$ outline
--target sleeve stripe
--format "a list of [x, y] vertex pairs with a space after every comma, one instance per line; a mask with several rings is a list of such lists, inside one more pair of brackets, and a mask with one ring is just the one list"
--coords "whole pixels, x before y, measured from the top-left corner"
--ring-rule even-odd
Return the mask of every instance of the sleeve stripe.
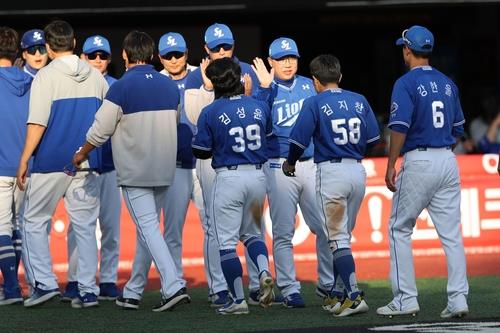
[[459, 126], [464, 124], [465, 123], [465, 119], [461, 121], [453, 124], [453, 126]]
[[198, 150], [210, 151], [213, 149], [211, 148], [203, 147], [198, 145], [194, 145], [193, 143], [192, 148], [200, 149]]
[[287, 140], [291, 143], [295, 144], [301, 148], [305, 150], [307, 147], [296, 141], [292, 139]]
[[377, 136], [367, 140], [366, 142], [369, 143], [376, 141], [379, 139], [380, 139], [380, 135], [377, 135]]
[[410, 127], [408, 123], [401, 121], [396, 121], [389, 123], [387, 126], [389, 127], [393, 125], [402, 125], [409, 128]]

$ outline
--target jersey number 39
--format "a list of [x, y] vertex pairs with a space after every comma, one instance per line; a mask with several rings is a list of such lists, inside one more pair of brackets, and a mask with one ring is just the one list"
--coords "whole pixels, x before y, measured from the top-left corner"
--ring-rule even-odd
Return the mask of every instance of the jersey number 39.
[[234, 127], [229, 130], [229, 135], [234, 136], [236, 144], [232, 146], [233, 151], [237, 153], [243, 153], [247, 148], [250, 150], [258, 150], [261, 146], [261, 142], [260, 129], [259, 125], [255, 124], [251, 124], [244, 128], [240, 127]]
[[332, 129], [334, 133], [340, 135], [334, 138], [334, 143], [338, 145], [346, 145], [348, 142], [352, 144], [357, 144], [360, 139], [360, 124], [361, 122], [359, 118], [350, 118], [347, 122], [347, 127], [346, 124], [346, 119], [340, 118], [342, 119], [337, 119], [331, 120]]

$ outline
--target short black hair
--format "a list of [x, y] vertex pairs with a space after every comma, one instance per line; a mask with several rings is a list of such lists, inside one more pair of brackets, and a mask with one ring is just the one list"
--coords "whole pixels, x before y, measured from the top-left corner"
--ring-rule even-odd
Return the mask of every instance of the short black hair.
[[73, 51], [75, 46], [74, 39], [75, 41], [75, 36], [74, 31], [72, 27], [68, 22], [61, 20], [55, 20], [47, 25], [44, 29], [45, 38], [46, 42], [54, 52], [60, 52]]
[[341, 67], [338, 58], [330, 54], [324, 54], [316, 57], [311, 61], [309, 66], [310, 70], [311, 76], [315, 77], [323, 86], [329, 83], [339, 83], [341, 76]]
[[18, 33], [13, 29], [9, 27], [3, 26], [0, 29], [0, 59], [7, 59], [14, 62], [18, 53]]
[[123, 42], [123, 49], [127, 55], [129, 63], [140, 63], [138, 62], [150, 63], [152, 59], [154, 53], [155, 47], [155, 43], [151, 36], [145, 32], [135, 30], [128, 33]]
[[206, 69], [206, 74], [212, 83], [214, 87], [215, 98], [224, 97], [229, 97], [245, 93], [244, 92], [244, 88], [241, 82], [241, 70], [240, 65], [233, 61], [231, 58], [226, 57], [212, 61]]

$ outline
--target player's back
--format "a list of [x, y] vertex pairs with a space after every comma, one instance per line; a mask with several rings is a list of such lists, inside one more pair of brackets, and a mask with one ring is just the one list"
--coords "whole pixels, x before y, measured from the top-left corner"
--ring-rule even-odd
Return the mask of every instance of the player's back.
[[269, 118], [269, 109], [265, 103], [256, 100], [250, 97], [239, 95], [228, 98], [219, 98], [203, 110], [197, 126], [208, 126], [208, 130], [212, 133], [212, 147], [213, 157], [212, 166], [216, 168], [224, 166], [232, 166], [244, 164], [261, 164], [267, 161], [266, 149], [267, 151], [266, 137], [272, 130]]
[[399, 124], [409, 128], [404, 146], [402, 150], [404, 152], [420, 147], [445, 147], [453, 145], [455, 141], [454, 129], [465, 123], [459, 99], [458, 89], [452, 80], [437, 70], [429, 66], [421, 66], [413, 69], [396, 81], [393, 92], [389, 125]]

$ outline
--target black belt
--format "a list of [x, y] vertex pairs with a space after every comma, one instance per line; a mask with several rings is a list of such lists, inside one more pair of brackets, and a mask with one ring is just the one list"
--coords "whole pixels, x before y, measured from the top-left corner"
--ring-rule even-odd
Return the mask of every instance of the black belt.
[[311, 159], [313, 157], [307, 157], [305, 158], [301, 158], [297, 161], [302, 162], [307, 161]]
[[[225, 167], [229, 170], [236, 170], [238, 169], [238, 165], [234, 165], [232, 166], [227, 166]], [[256, 170], [258, 170], [262, 169], [263, 164], [256, 164], [254, 165]]]
[[[343, 158], [334, 158], [330, 160], [330, 163], [341, 163]], [[357, 163], [361, 163], [361, 160], [357, 160], [356, 159]]]

